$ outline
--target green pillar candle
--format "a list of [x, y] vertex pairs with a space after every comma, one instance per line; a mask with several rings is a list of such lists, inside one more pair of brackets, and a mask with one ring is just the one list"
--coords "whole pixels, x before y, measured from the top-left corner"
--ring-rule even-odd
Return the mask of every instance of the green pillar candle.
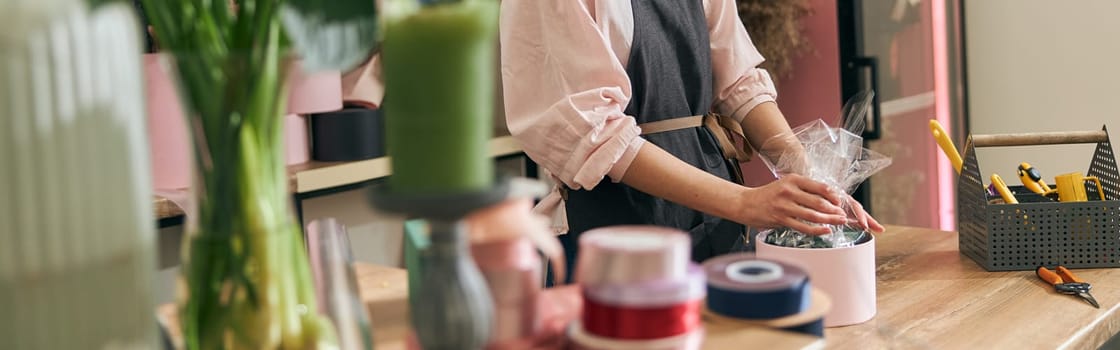
[[493, 111], [495, 43], [498, 17], [498, 2], [491, 0], [464, 0], [421, 7], [415, 11], [386, 18], [383, 47], [383, 66], [386, 86], [385, 107], [388, 153], [392, 158], [393, 175], [389, 179], [391, 191], [403, 194], [437, 194], [470, 192], [484, 190], [494, 184], [494, 167], [488, 153], [488, 141], [491, 136]]

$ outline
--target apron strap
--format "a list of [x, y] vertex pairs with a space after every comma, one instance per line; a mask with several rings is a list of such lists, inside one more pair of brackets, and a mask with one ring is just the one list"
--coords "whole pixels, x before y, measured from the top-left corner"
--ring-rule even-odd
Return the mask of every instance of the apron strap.
[[[703, 115], [675, 118], [640, 124], [638, 126], [641, 130], [640, 136], [703, 126], [710, 130], [729, 165], [731, 173], [736, 183], [743, 184], [744, 180], [739, 163], [750, 161], [754, 152], [746, 141], [742, 126], [732, 118], [714, 113]], [[565, 186], [560, 186], [560, 193], [562, 200], [566, 201], [569, 189]], [[737, 147], [734, 141], [735, 135], [743, 140], [742, 147]]]
[[[740, 124], [732, 118], [714, 113], [710, 113], [705, 115], [676, 118], [647, 123], [637, 125], [641, 130], [641, 135], [651, 134], [703, 126], [710, 130], [728, 163], [732, 175], [736, 183], [743, 184], [744, 178], [739, 163], [746, 162], [751, 159], [753, 152], [746, 140], [744, 132]], [[735, 135], [742, 139], [742, 147], [737, 147], [734, 141]]]
[[[751, 159], [753, 152], [749, 145], [745, 141], [745, 134], [740, 124], [732, 118], [714, 113], [710, 113], [706, 115], [675, 118], [637, 125], [641, 130], [641, 135], [645, 135], [690, 128], [703, 126], [708, 128], [714, 136], [726, 159], [745, 163]], [[744, 140], [742, 147], [737, 147], [734, 142], [735, 135]]]

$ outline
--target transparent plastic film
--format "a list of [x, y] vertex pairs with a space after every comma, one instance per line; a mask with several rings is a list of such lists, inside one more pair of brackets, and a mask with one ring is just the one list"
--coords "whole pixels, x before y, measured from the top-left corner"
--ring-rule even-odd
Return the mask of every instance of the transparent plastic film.
[[[758, 153], [765, 164], [777, 178], [791, 174], [802, 175], [825, 184], [834, 192], [841, 193], [846, 197], [868, 178], [891, 164], [891, 157], [864, 148], [862, 134], [864, 130], [866, 116], [871, 104], [874, 92], [864, 91], [849, 99], [843, 108], [839, 119], [842, 127], [834, 127], [819, 119], [793, 128], [793, 133], [776, 136], [764, 142]], [[768, 236], [769, 243], [790, 247], [829, 248], [850, 246], [860, 241], [866, 233], [862, 230], [841, 225], [830, 225], [832, 233], [821, 236], [806, 235], [792, 230], [776, 230], [774, 234]], [[842, 201], [842, 209], [854, 216], [851, 201]]]

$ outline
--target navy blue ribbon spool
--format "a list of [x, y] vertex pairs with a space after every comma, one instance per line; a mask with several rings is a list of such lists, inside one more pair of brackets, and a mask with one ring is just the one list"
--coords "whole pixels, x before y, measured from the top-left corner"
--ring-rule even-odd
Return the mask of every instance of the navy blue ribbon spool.
[[708, 290], [707, 305], [709, 310], [726, 317], [749, 320], [772, 319], [798, 314], [810, 308], [811, 300], [811, 289], [807, 274], [799, 268], [779, 262], [757, 259], [751, 254], [733, 254], [715, 258], [705, 262], [704, 266], [708, 279]]
[[709, 308], [704, 310], [705, 318], [708, 322], [738, 324], [751, 327], [762, 327], [778, 329], [820, 337], [824, 337], [824, 326], [823, 319], [831, 305], [830, 299], [822, 292], [818, 290], [811, 290], [811, 306], [808, 310], [792, 315], [776, 318], [756, 320], [730, 317], [717, 313]]

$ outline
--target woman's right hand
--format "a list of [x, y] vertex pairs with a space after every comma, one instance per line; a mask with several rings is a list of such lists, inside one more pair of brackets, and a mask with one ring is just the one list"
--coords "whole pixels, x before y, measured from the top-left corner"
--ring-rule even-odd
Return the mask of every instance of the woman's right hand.
[[754, 188], [742, 187], [741, 202], [737, 206], [738, 222], [761, 228], [786, 227], [807, 234], [821, 235], [831, 233], [830, 228], [823, 225], [842, 225], [846, 223], [846, 214], [840, 206], [842, 199], [837, 193], [830, 191], [827, 185], [796, 174], [784, 176], [780, 179], [763, 186]]

